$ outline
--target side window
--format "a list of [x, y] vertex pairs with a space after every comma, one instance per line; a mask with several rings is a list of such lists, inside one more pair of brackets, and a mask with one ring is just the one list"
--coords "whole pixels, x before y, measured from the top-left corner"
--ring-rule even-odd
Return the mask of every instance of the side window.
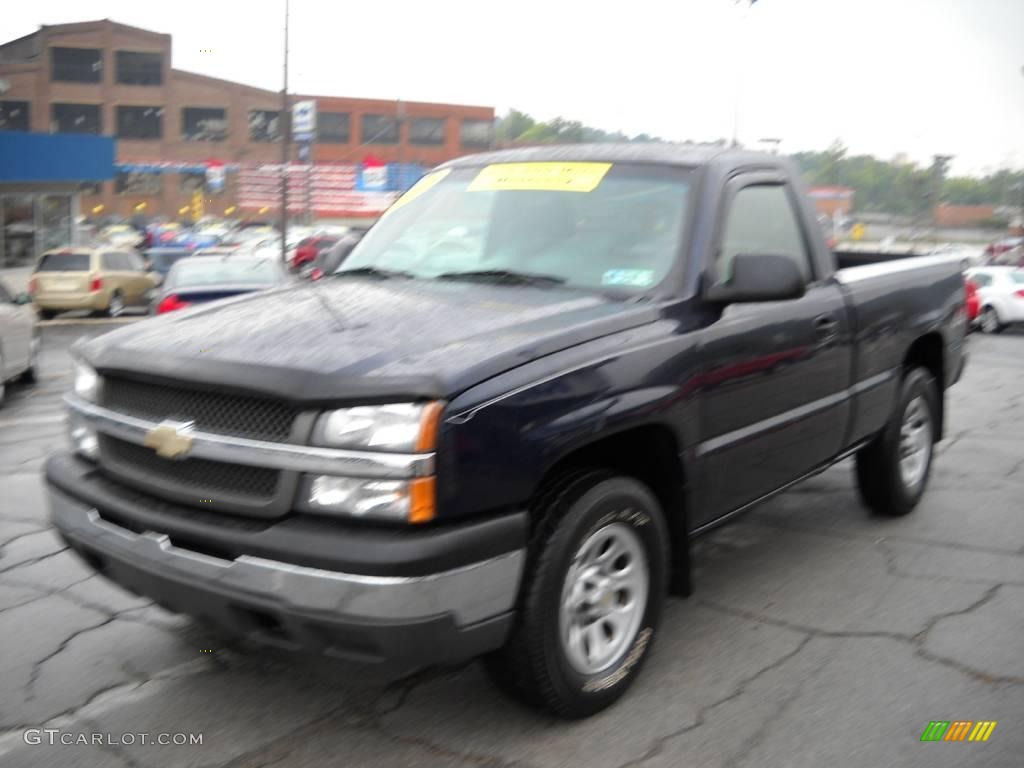
[[799, 224], [785, 187], [777, 184], [765, 184], [745, 187], [739, 190], [732, 200], [722, 237], [722, 245], [718, 263], [718, 278], [725, 280], [731, 275], [732, 262], [737, 254], [756, 255], [760, 254], [785, 256], [793, 259], [806, 281], [811, 279], [810, 259], [804, 242]]
[[144, 268], [144, 262], [138, 254], [130, 252], [125, 252], [118, 255], [124, 260], [124, 269], [132, 271], [142, 271]]
[[118, 254], [114, 253], [103, 253], [101, 256], [101, 271], [120, 271], [121, 267], [117, 257]]

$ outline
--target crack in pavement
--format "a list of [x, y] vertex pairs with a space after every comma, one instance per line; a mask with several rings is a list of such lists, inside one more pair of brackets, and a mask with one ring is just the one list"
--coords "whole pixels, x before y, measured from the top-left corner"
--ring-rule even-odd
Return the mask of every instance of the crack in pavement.
[[814, 681], [829, 665], [841, 649], [836, 645], [809, 674], [798, 682], [794, 690], [764, 718], [758, 727], [740, 746], [739, 750], [726, 761], [723, 768], [732, 768], [748, 757], [772, 730], [782, 714], [789, 710], [793, 703], [802, 696], [808, 684]]
[[[96, 746], [103, 753], [114, 757], [121, 761], [121, 763], [129, 768], [145, 768], [142, 763], [135, 760], [121, 749], [119, 745], [107, 743], [102, 740]], [[80, 722], [93, 733], [105, 733], [95, 723], [88, 719], [82, 718]]]
[[23, 605], [50, 597], [55, 597], [69, 602], [77, 606], [100, 613], [112, 619], [126, 621], [144, 625], [160, 630], [173, 636], [177, 636], [176, 631], [172, 628], [132, 614], [155, 605], [151, 600], [139, 605], [119, 610], [112, 610], [103, 605], [88, 600], [68, 591], [73, 587], [100, 576], [94, 573], [59, 589], [53, 589], [30, 582], [18, 580], [4, 580], [2, 583], [39, 592], [39, 596], [7, 608], [0, 609], [1, 613]]
[[[877, 530], [855, 531], [843, 531], [817, 528], [793, 523], [784, 520], [767, 517], [757, 519], [751, 518], [746, 522], [751, 525], [773, 529], [803, 533], [824, 537], [852, 541], [868, 541], [873, 542], [878, 540]], [[898, 534], [889, 534], [881, 539], [901, 543], [907, 543], [953, 550], [1014, 557], [1024, 554], [1024, 547], [1018, 550], [938, 540]]]
[[937, 614], [926, 621], [924, 627], [914, 635], [878, 630], [827, 630], [786, 620], [767, 617], [752, 611], [732, 607], [704, 599], [698, 599], [697, 604], [716, 611], [758, 623], [804, 633], [814, 637], [833, 639], [887, 639], [914, 646], [916, 656], [930, 662], [942, 665], [987, 684], [1000, 684], [1019, 685], [1024, 684], [1024, 679], [1011, 676], [993, 676], [975, 669], [958, 661], [929, 652], [923, 647], [929, 633], [943, 620], [972, 613], [992, 601], [1003, 585], [996, 584], [985, 591], [981, 597], [963, 609]]
[[814, 639], [811, 634], [806, 634], [796, 647], [742, 680], [737, 685], [729, 694], [701, 708], [698, 712], [693, 722], [684, 727], [658, 737], [643, 755], [623, 763], [617, 768], [633, 768], [649, 761], [660, 755], [669, 741], [684, 735], [705, 725], [707, 716], [712, 710], [738, 698], [743, 695], [756, 680], [769, 672], [782, 666], [801, 652]]
[[[423, 684], [458, 674], [475, 662], [471, 660], [453, 667], [434, 667], [418, 670], [385, 686], [368, 704], [362, 704], [358, 701], [341, 705], [307, 723], [302, 724], [268, 743], [233, 758], [226, 763], [217, 764], [216, 768], [249, 768], [258, 762], [259, 768], [286, 765], [305, 735], [314, 735], [322, 726], [331, 725], [346, 729], [378, 734], [391, 742], [414, 746], [446, 760], [458, 760], [485, 768], [532, 768], [529, 764], [518, 761], [508, 761], [498, 757], [457, 750], [434, 742], [424, 737], [408, 736], [392, 732], [380, 721], [403, 708], [414, 690]], [[338, 724], [336, 719], [346, 715], [349, 721]], [[393, 696], [393, 701], [384, 705]]]
[[74, 639], [116, 621], [115, 617], [107, 617], [102, 622], [79, 629], [73, 632], [60, 643], [56, 649], [41, 659], [33, 663], [29, 678], [24, 687], [26, 694], [26, 701], [33, 701], [35, 697], [35, 685], [44, 665], [65, 650]]
[[18, 540], [31, 536], [45, 533], [50, 529], [46, 528], [37, 528], [37, 529], [14, 536], [0, 543], [0, 557], [2, 557], [2, 551], [8, 546]]
[[37, 593], [36, 596], [22, 602], [9, 606], [0, 609], [0, 614], [31, 603], [39, 601], [51, 596], [58, 596], [62, 593], [97, 576], [97, 574], [90, 574], [79, 580], [59, 589], [54, 589], [41, 585], [16, 579], [15, 580], [5, 579], [0, 583], [0, 585], [29, 590]]
[[[925, 581], [935, 583], [953, 583], [975, 585], [1003, 585], [1024, 586], [1024, 581], [1004, 580], [998, 581], [994, 579], [962, 578], [936, 575], [914, 574], [904, 571], [898, 565], [898, 556], [886, 543], [886, 539], [882, 538], [874, 542], [874, 547], [883, 555], [887, 574], [897, 578]], [[1009, 553], [1003, 553], [1005, 557]], [[1015, 556], [1011, 554], [1007, 556]]]
[[58, 555], [69, 550], [69, 547], [64, 546], [53, 552], [21, 562], [3, 569], [0, 569], [0, 575], [4, 574], [17, 569], [29, 566]]

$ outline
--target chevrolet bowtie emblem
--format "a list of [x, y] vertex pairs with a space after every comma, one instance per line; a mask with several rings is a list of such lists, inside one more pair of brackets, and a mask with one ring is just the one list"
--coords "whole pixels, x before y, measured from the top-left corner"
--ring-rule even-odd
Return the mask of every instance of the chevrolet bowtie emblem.
[[192, 433], [194, 428], [194, 421], [181, 422], [165, 420], [146, 434], [143, 444], [147, 447], [154, 449], [159, 456], [170, 459], [180, 458], [189, 452], [193, 443]]

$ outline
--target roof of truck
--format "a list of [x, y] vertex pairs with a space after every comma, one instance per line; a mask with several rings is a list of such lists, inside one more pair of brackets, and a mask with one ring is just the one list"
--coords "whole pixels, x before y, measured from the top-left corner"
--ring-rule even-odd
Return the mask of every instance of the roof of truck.
[[761, 164], [780, 165], [783, 158], [767, 153], [728, 148], [715, 145], [656, 143], [595, 143], [591, 144], [576, 144], [508, 149], [465, 156], [448, 162], [438, 167], [461, 167], [510, 162], [581, 161], [612, 162], [684, 166], [691, 167], [705, 165], [713, 161], [722, 161], [737, 165]]

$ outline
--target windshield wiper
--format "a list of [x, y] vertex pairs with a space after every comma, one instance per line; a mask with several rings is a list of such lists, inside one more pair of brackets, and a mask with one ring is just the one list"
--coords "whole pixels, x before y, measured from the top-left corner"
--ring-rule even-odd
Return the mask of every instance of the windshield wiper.
[[384, 279], [395, 277], [408, 278], [415, 278], [414, 274], [410, 272], [401, 270], [391, 270], [370, 266], [365, 266], [356, 268], [336, 271], [332, 276], [340, 276], [349, 275], [378, 277]]
[[520, 285], [556, 285], [566, 283], [566, 278], [550, 275], [499, 269], [477, 270], [457, 272], [449, 272], [438, 275], [436, 279], [449, 280], [474, 280], [491, 281], [499, 284]]

